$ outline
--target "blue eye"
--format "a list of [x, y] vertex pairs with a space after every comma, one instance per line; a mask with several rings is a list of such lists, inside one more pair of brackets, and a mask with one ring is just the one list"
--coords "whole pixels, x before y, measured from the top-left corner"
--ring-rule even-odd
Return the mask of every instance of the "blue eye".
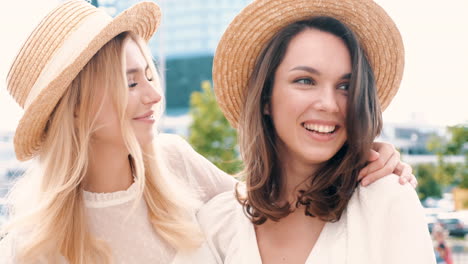
[[341, 84], [336, 88], [340, 90], [348, 91], [349, 87], [349, 84], [347, 83], [342, 83], [344, 84]]
[[294, 82], [299, 84], [308, 85], [313, 85], [315, 84], [313, 80], [309, 78], [301, 78], [294, 81]]
[[137, 83], [132, 83], [128, 84], [129, 89], [130, 88], [133, 88], [137, 86], [139, 84]]

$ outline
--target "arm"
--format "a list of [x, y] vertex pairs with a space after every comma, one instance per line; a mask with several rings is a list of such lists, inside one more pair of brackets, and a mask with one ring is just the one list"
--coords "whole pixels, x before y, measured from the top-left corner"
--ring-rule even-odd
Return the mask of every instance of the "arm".
[[225, 173], [193, 149], [181, 136], [167, 134], [162, 136], [166, 142], [163, 147], [163, 152], [166, 157], [168, 165], [175, 174], [183, 180], [188, 183], [190, 187], [199, 191], [200, 199], [204, 202], [206, 202], [218, 194], [227, 191], [233, 190], [236, 182], [237, 182], [232, 176]]
[[[239, 241], [235, 239], [240, 233], [245, 226], [242, 225], [243, 221], [248, 221], [243, 214], [242, 207], [237, 201], [234, 195], [234, 191], [231, 190], [216, 196], [204, 205], [202, 207], [197, 213], [197, 219], [206, 239], [206, 242], [211, 251], [216, 258], [218, 263], [228, 263], [227, 258], [229, 256], [237, 255], [239, 252]], [[239, 220], [239, 214], [243, 218]], [[234, 264], [239, 262], [230, 262]]]
[[393, 173], [401, 177], [399, 181], [402, 185], [408, 182], [416, 189], [417, 181], [415, 177], [412, 173], [412, 167], [400, 160], [400, 153], [390, 144], [382, 142], [374, 142], [369, 154], [369, 164], [360, 171], [359, 178], [363, 186], [366, 186], [385, 176]]

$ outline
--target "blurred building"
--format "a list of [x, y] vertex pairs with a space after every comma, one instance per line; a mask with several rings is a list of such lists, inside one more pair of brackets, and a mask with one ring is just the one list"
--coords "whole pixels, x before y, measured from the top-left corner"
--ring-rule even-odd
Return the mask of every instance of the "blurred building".
[[[250, 0], [238, 0], [234, 1], [230, 0], [158, 0], [157, 3], [161, 6], [163, 14], [163, 20], [160, 32], [156, 36], [156, 44], [152, 46], [154, 54], [158, 54], [158, 49], [162, 48], [168, 59], [172, 58], [205, 55], [213, 55], [220, 38], [229, 23], [242, 8], [250, 2]], [[161, 41], [157, 40], [159, 36], [162, 40], [162, 46], [158, 45]]]
[[[391, 143], [400, 151], [403, 160], [411, 165], [426, 163], [430, 163], [434, 164], [438, 162], [438, 156], [427, 148], [429, 140], [434, 136], [440, 137], [448, 139], [449, 137], [446, 127], [433, 126], [416, 122], [413, 123], [384, 123], [384, 125], [381, 133], [377, 140]], [[444, 155], [444, 162], [449, 163], [464, 163], [466, 158], [462, 155], [456, 155], [452, 156]]]
[[[164, 78], [168, 111], [176, 108], [178, 113], [180, 109], [188, 109], [190, 95], [193, 91], [200, 90], [200, 85], [203, 80], [212, 80], [211, 73], [213, 56], [220, 38], [230, 22], [240, 10], [252, 1], [249, 0], [156, 0], [155, 2], [161, 7], [163, 16], [161, 25], [151, 42], [150, 47], [153, 55], [157, 60], [158, 67], [165, 73]], [[114, 16], [140, 0], [97, 0], [99, 7], [105, 9], [110, 15]]]
[[[154, 55], [158, 55], [159, 49], [163, 49], [167, 58], [207, 55], [213, 55], [220, 37], [229, 23], [240, 10], [248, 4], [252, 0], [156, 0], [155, 2], [161, 7], [163, 16], [161, 27], [159, 28], [151, 46]], [[99, 6], [104, 9], [110, 14], [114, 16], [134, 4], [141, 2], [138, 0], [98, 0]]]
[[416, 123], [384, 123], [384, 126], [378, 140], [392, 143], [401, 153], [411, 155], [420, 155], [431, 154], [427, 148], [427, 143], [432, 136], [439, 136], [446, 137], [446, 128], [444, 127], [431, 126], [423, 124], [420, 124]]

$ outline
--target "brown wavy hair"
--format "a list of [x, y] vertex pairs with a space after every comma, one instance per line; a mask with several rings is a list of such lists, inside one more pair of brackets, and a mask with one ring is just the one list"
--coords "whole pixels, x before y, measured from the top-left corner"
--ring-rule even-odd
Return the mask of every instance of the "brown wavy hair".
[[[242, 204], [246, 214], [254, 224], [260, 225], [269, 219], [276, 221], [288, 215], [291, 211], [300, 206], [305, 206], [306, 215], [319, 218], [325, 221], [338, 221], [358, 183], [358, 172], [367, 164], [367, 154], [376, 136], [380, 133], [382, 125], [381, 112], [376, 93], [375, 81], [373, 71], [355, 34], [343, 23], [331, 17], [316, 17], [301, 21], [290, 24], [278, 32], [264, 48], [257, 60], [248, 85], [245, 106], [241, 114], [239, 126], [239, 137], [240, 151], [246, 168], [240, 173], [246, 179], [246, 194], [237, 191], [237, 198]], [[277, 153], [276, 141], [277, 137], [272, 121], [269, 115], [264, 114], [265, 107], [270, 103], [275, 73], [283, 59], [290, 41], [297, 35], [307, 29], [315, 29], [333, 34], [343, 40], [351, 55], [352, 70], [347, 102], [346, 128], [347, 138], [346, 142], [336, 154], [307, 179], [306, 188], [297, 189], [297, 204], [280, 203], [283, 182], [282, 177], [283, 167]]]

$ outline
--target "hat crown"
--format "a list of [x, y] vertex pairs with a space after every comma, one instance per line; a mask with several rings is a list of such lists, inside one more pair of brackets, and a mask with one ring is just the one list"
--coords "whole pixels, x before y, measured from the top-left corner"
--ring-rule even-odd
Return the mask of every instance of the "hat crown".
[[26, 101], [31, 92], [32, 88], [38, 79], [42, 72], [57, 50], [64, 45], [65, 41], [69, 35], [75, 31], [86, 18], [98, 14], [104, 20], [110, 21], [112, 18], [103, 11], [84, 1], [78, 0], [71, 0], [60, 5], [50, 12], [39, 24], [30, 35], [22, 47], [15, 59], [11, 67], [7, 77], [7, 89], [18, 104], [23, 108], [27, 107]]
[[24, 115], [20, 120], [15, 132], [14, 143], [16, 155], [19, 160], [27, 160], [39, 153], [43, 141], [46, 135], [46, 128], [51, 114], [73, 81], [99, 50], [115, 37], [124, 32], [133, 32], [147, 42], [156, 31], [160, 23], [161, 13], [159, 7], [153, 2], [140, 2], [127, 9], [113, 19], [103, 11], [82, 0], [72, 0], [61, 4], [46, 16], [42, 20], [32, 32], [21, 48], [10, 69], [7, 79], [7, 89], [19, 105], [24, 108]]
[[213, 63], [213, 77], [214, 89], [218, 104], [231, 125], [237, 129], [238, 124], [245, 102], [249, 80], [261, 51], [277, 32], [288, 25], [295, 22], [321, 16], [327, 16], [339, 20], [354, 32], [369, 62], [374, 74], [378, 97], [381, 109], [385, 109], [397, 92], [402, 78], [404, 65], [404, 52], [403, 41], [396, 25], [386, 12], [376, 3], [372, 0], [256, 0], [247, 5], [230, 23], [218, 44]]

